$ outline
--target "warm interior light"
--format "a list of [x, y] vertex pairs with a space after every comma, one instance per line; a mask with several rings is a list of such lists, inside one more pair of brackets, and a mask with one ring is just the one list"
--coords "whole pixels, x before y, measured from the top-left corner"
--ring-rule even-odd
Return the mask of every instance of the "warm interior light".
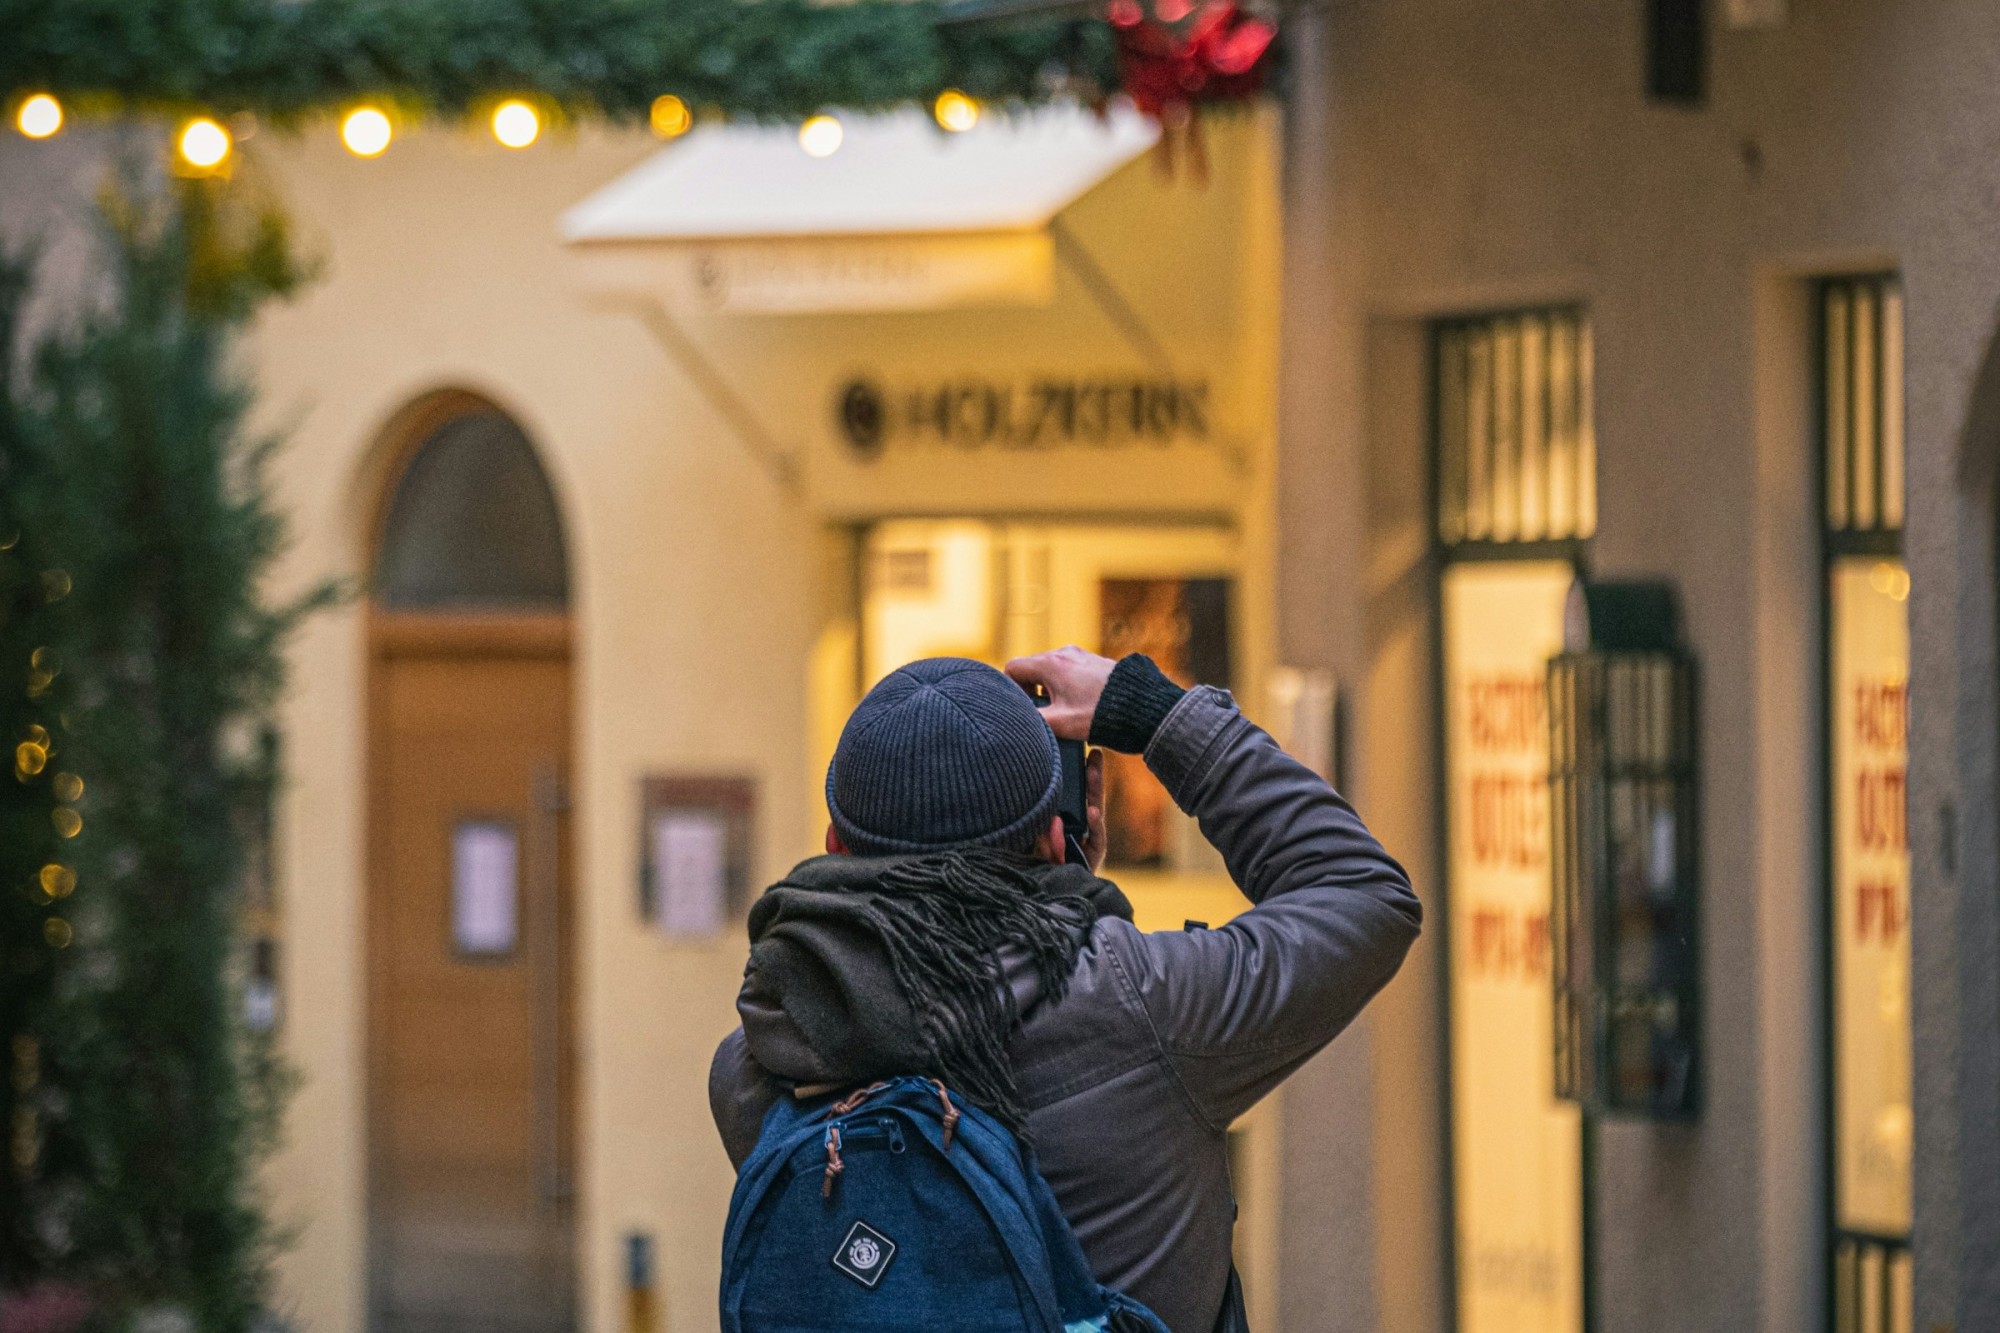
[[955, 89], [949, 89], [940, 94], [934, 104], [934, 114], [938, 124], [945, 130], [956, 133], [969, 130], [975, 126], [980, 116], [980, 107], [976, 100]]
[[18, 109], [16, 121], [20, 133], [32, 139], [44, 139], [52, 136], [62, 128], [64, 117], [62, 107], [55, 97], [48, 94], [35, 94], [25, 99]]
[[494, 136], [502, 145], [511, 149], [523, 149], [533, 144], [539, 136], [541, 127], [540, 116], [533, 106], [519, 100], [509, 100], [499, 105], [492, 115], [492, 129]]
[[218, 166], [231, 152], [231, 138], [228, 131], [212, 118], [200, 117], [188, 122], [183, 128], [178, 141], [179, 152], [185, 161], [197, 168], [208, 169]]
[[836, 152], [842, 144], [844, 133], [841, 123], [832, 115], [820, 114], [807, 119], [802, 125], [799, 132], [799, 142], [804, 152], [816, 158], [825, 158]]
[[393, 138], [393, 129], [387, 114], [371, 105], [352, 110], [341, 123], [341, 137], [346, 148], [355, 155], [365, 158], [373, 158], [385, 152]]
[[666, 94], [655, 99], [651, 105], [650, 122], [653, 132], [663, 138], [675, 138], [687, 132], [693, 125], [692, 114], [684, 101], [676, 95]]

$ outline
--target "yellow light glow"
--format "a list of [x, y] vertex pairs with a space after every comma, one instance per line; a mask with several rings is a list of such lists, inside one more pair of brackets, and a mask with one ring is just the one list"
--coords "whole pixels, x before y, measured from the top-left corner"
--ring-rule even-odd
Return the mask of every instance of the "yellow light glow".
[[1910, 576], [1899, 564], [1883, 562], [1874, 566], [1870, 573], [1870, 582], [1876, 592], [1899, 602], [1907, 599], [1910, 591]]
[[58, 807], [51, 812], [51, 821], [59, 837], [66, 839], [78, 836], [83, 826], [83, 820], [76, 811], [66, 806]]
[[197, 168], [207, 170], [219, 166], [229, 155], [232, 145], [230, 133], [220, 124], [211, 118], [200, 117], [185, 123], [178, 140], [178, 150], [184, 161]]
[[693, 117], [686, 103], [680, 97], [667, 93], [655, 99], [651, 105], [650, 122], [653, 132], [661, 138], [675, 138], [687, 132], [693, 126]]
[[69, 923], [60, 917], [51, 917], [44, 922], [44, 938], [51, 947], [59, 949], [68, 947], [73, 939], [73, 930]]
[[48, 756], [46, 747], [30, 740], [21, 742], [15, 749], [15, 763], [17, 776], [25, 780], [42, 772], [46, 764]]
[[844, 130], [839, 120], [830, 115], [820, 114], [807, 119], [802, 125], [799, 132], [800, 146], [808, 155], [817, 158], [829, 157], [840, 148], [844, 137]]
[[60, 801], [73, 803], [81, 799], [84, 791], [84, 782], [78, 775], [68, 772], [57, 773], [52, 785], [54, 793]]
[[497, 141], [509, 149], [525, 149], [536, 141], [541, 131], [541, 117], [534, 107], [520, 100], [509, 100], [498, 106], [492, 115], [492, 131]]
[[63, 109], [56, 98], [48, 94], [36, 94], [24, 99], [17, 112], [16, 123], [20, 133], [32, 139], [46, 139], [57, 133], [64, 123]]
[[974, 127], [980, 118], [981, 110], [977, 101], [958, 90], [950, 89], [940, 94], [934, 104], [934, 115], [937, 122], [943, 129], [955, 133], [967, 131]]
[[365, 106], [354, 109], [346, 116], [341, 125], [342, 142], [351, 153], [364, 158], [375, 158], [387, 150], [393, 137], [393, 127], [387, 115], [379, 109], [371, 106]]
[[43, 893], [52, 900], [68, 897], [76, 887], [77, 877], [73, 868], [57, 863], [44, 864], [39, 873], [38, 881]]

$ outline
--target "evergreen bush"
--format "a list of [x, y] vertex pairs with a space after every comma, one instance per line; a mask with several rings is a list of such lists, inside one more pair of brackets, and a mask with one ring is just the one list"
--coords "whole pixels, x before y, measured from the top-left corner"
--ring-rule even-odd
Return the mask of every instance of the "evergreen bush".
[[244, 202], [240, 186], [201, 180], [144, 188], [127, 181], [103, 205], [104, 292], [68, 325], [16, 347], [33, 261], [17, 254], [0, 265], [0, 334], [7, 338], [0, 404], [0, 726], [14, 768], [0, 805], [0, 1031], [11, 1076], [4, 1087], [10, 1147], [0, 1198], [0, 1293], [63, 1290], [88, 1300], [94, 1328], [125, 1328], [136, 1311], [170, 1311], [203, 1333], [245, 1330], [262, 1307], [276, 1234], [261, 1211], [255, 1164], [273, 1136], [286, 1079], [265, 1038], [244, 1025], [240, 966], [244, 894], [276, 776], [261, 736], [283, 680], [282, 642], [299, 617], [329, 594], [273, 608], [260, 584], [285, 535], [263, 481], [272, 442], [247, 433], [248, 383], [230, 358], [237, 333], [259, 304], [300, 282], [279, 215]]

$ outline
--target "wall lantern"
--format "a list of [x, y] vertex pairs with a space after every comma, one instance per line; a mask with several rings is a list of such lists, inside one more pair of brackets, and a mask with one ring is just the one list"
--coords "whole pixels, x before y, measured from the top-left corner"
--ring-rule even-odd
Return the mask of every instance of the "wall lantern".
[[1549, 663], [1550, 771], [1555, 1074], [1558, 1095], [1595, 1111], [1669, 1119], [1693, 1117], [1699, 1100], [1700, 956], [1697, 917], [1699, 864], [1695, 665], [1682, 644], [1673, 589], [1656, 583], [1589, 583], [1579, 580], [1571, 589], [1565, 617], [1565, 651]]

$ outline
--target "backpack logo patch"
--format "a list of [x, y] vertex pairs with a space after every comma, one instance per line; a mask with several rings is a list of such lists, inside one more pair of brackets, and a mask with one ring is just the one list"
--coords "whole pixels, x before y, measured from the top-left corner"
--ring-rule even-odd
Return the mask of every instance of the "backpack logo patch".
[[834, 1267], [870, 1291], [879, 1284], [894, 1258], [897, 1248], [893, 1241], [864, 1222], [857, 1221], [846, 1235], [831, 1261]]

